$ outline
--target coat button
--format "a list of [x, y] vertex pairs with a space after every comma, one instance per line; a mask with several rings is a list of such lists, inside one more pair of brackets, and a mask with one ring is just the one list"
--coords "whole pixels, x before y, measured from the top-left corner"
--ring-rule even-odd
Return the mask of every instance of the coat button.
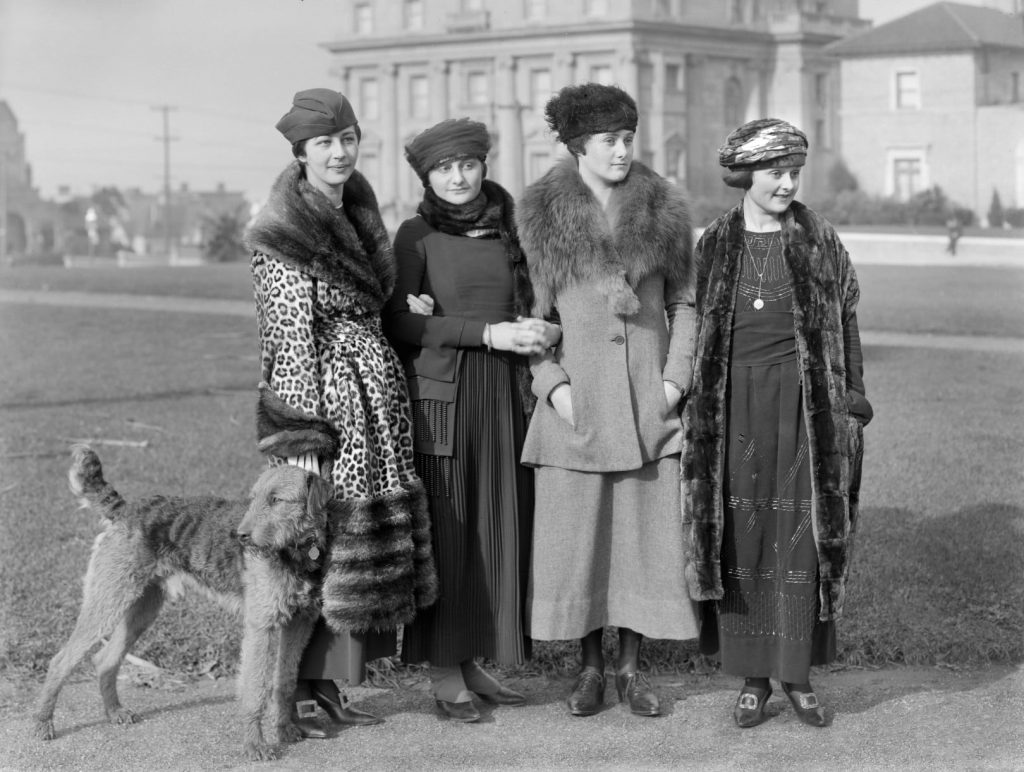
[[615, 344], [620, 345], [624, 344], [625, 338], [621, 335], [616, 335], [612, 340]]

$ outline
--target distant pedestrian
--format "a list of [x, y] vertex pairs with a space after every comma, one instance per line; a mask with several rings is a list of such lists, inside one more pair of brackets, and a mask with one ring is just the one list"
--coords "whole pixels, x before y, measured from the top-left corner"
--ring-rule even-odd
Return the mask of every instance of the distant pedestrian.
[[962, 233], [962, 227], [959, 218], [953, 213], [946, 221], [948, 240], [946, 248], [946, 252], [954, 256], [957, 254], [957, 243], [961, 237]]
[[257, 421], [259, 447], [274, 464], [294, 463], [333, 482], [336, 496], [345, 502], [345, 521], [328, 524], [332, 540], [326, 555], [310, 554], [308, 558], [323, 564], [323, 614], [302, 657], [292, 719], [305, 738], [327, 737], [314, 718], [318, 704], [338, 725], [379, 724], [379, 718], [350, 707], [335, 682], [357, 685], [365, 679], [365, 662], [396, 653], [396, 628], [435, 599], [436, 586], [424, 489], [414, 471], [411, 415], [403, 366], [382, 333], [380, 313], [394, 286], [395, 266], [390, 241], [369, 183], [356, 169], [361, 132], [349, 100], [331, 89], [310, 89], [296, 93], [291, 108], [276, 125], [291, 145], [295, 159], [275, 181], [267, 201], [248, 230], [261, 352], [261, 377]]
[[581, 639], [582, 669], [567, 704], [573, 716], [597, 714], [604, 701], [605, 677], [602, 637], [605, 626], [616, 626], [619, 640], [614, 682], [619, 700], [640, 716], [658, 716], [661, 703], [639, 664], [642, 638], [685, 639], [697, 637], [695, 610], [686, 592], [678, 474], [683, 437], [679, 406], [690, 385], [693, 318], [692, 235], [688, 206], [681, 191], [633, 157], [638, 115], [634, 99], [617, 87], [590, 83], [564, 88], [545, 105], [548, 125], [570, 152], [525, 192], [516, 214], [535, 296], [534, 315], [560, 319], [563, 335], [559, 345], [533, 361], [533, 391], [538, 400], [525, 442], [523, 462], [536, 468], [536, 501], [529, 609], [530, 635], [541, 640]]
[[758, 119], [733, 130], [718, 153], [726, 184], [746, 191], [740, 204], [708, 226], [697, 244], [696, 342], [692, 391], [684, 410], [687, 441], [682, 467], [684, 515], [694, 572], [689, 577], [692, 596], [703, 603], [702, 651], [720, 653], [722, 672], [746, 678], [733, 712], [740, 728], [762, 723], [773, 679], [778, 680], [802, 722], [823, 727], [827, 719], [809, 681], [810, 666], [831, 662], [836, 652], [835, 621], [842, 612], [857, 516], [863, 429], [873, 412], [865, 396], [857, 318], [859, 287], [850, 258], [830, 223], [795, 200], [808, 147], [804, 132], [779, 119]]
[[431, 689], [439, 713], [453, 720], [472, 723], [481, 719], [472, 695], [496, 705], [524, 705], [526, 697], [502, 684], [478, 664], [479, 657], [507, 666], [521, 665], [530, 652], [524, 621], [533, 501], [533, 474], [519, 462], [530, 402], [528, 356], [557, 343], [561, 330], [542, 319], [528, 319], [531, 300], [527, 264], [516, 235], [513, 199], [503, 187], [485, 178], [491, 137], [485, 124], [464, 118], [446, 120], [419, 133], [406, 147], [406, 158], [423, 183], [425, 192], [414, 217], [401, 224], [394, 242], [398, 270], [396, 288], [384, 314], [385, 328], [406, 366], [414, 409], [416, 466], [428, 493], [440, 589], [438, 602], [403, 630], [402, 658], [408, 663], [430, 662]]

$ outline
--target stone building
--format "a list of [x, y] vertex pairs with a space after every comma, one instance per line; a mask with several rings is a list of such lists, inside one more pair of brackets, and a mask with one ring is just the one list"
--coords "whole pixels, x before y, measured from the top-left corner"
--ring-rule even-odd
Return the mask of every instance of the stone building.
[[1004, 206], [1024, 208], [1024, 13], [942, 1], [829, 46], [825, 50], [839, 58], [842, 99], [839, 136], [844, 159], [865, 192], [904, 199], [937, 184], [950, 199], [984, 217], [996, 190]]
[[551, 95], [565, 85], [589, 81], [617, 84], [636, 97], [641, 117], [637, 138], [637, 158], [688, 188], [693, 197], [721, 197], [724, 193], [715, 151], [730, 129], [749, 119], [769, 115], [789, 120], [807, 130], [813, 151], [806, 173], [805, 191], [810, 194], [821, 185], [836, 156], [839, 84], [836, 60], [823, 54], [824, 46], [869, 25], [858, 17], [858, 0], [630, 0], [342, 0], [337, 4], [349, 34], [323, 46], [335, 56], [333, 85], [351, 98], [363, 129], [360, 168], [374, 184], [387, 222], [393, 226], [413, 212], [422, 195], [422, 185], [405, 161], [402, 148], [415, 134], [443, 118], [467, 116], [486, 123], [494, 136], [488, 174], [516, 195], [550, 166], [558, 149], [543, 120], [543, 106]]

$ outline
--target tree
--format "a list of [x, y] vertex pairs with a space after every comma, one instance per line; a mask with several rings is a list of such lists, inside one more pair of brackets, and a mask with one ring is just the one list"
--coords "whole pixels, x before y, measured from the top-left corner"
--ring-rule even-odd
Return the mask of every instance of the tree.
[[234, 212], [224, 213], [217, 215], [207, 215], [203, 217], [203, 255], [209, 262], [229, 262], [242, 259], [248, 255], [243, 238], [246, 222], [244, 212], [240, 209]]
[[993, 189], [993, 194], [988, 213], [988, 219], [989, 227], [996, 228], [1001, 228], [1004, 224], [1004, 210], [999, 195], [998, 190]]

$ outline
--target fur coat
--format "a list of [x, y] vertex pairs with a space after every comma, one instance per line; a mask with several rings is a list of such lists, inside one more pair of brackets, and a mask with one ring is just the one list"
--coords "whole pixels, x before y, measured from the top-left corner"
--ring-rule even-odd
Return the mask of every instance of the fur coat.
[[[527, 258], [534, 297], [533, 316], [557, 315], [563, 330], [562, 342], [552, 351], [532, 361], [533, 391], [538, 399], [524, 447], [523, 463], [593, 472], [630, 470], [682, 450], [682, 429], [678, 414], [666, 404], [663, 381], [670, 380], [686, 392], [690, 380], [693, 309], [691, 270], [692, 232], [687, 203], [679, 190], [639, 162], [634, 162], [626, 178], [614, 188], [605, 210], [581, 178], [575, 158], [565, 158], [527, 189], [517, 209], [518, 232]], [[575, 426], [561, 419], [549, 402], [550, 391], [563, 382], [570, 385]]]
[[[812, 491], [812, 525], [818, 553], [821, 620], [838, 619], [842, 611], [857, 519], [862, 452], [862, 425], [851, 410], [859, 401], [865, 406], [856, 413], [871, 413], [863, 396], [848, 387], [854, 382], [860, 390], [860, 373], [847, 373], [851, 364], [844, 342], [844, 329], [855, 313], [859, 297], [857, 278], [846, 251], [830, 223], [796, 201], [783, 213], [781, 233], [785, 260], [793, 287], [793, 321], [801, 376], [804, 417], [808, 432]], [[744, 239], [744, 218], [741, 204], [714, 222], [706, 230], [697, 244], [697, 319], [692, 392], [683, 412], [686, 439], [682, 465], [684, 528], [688, 540], [689, 590], [695, 600], [721, 599], [723, 591], [720, 557], [724, 522], [723, 490], [730, 341]]]
[[247, 231], [246, 242], [254, 252], [252, 263], [262, 362], [257, 415], [258, 448], [279, 463], [286, 457], [314, 453], [321, 459], [321, 474], [332, 482], [341, 505], [332, 509], [322, 595], [324, 617], [334, 631], [390, 629], [413, 620], [416, 609], [433, 603], [437, 590], [425, 493], [413, 469], [410, 410], [402, 366], [381, 332], [379, 313], [395, 285], [395, 267], [389, 240], [371, 187], [357, 171], [345, 184], [342, 212], [306, 181], [301, 164], [293, 163], [277, 178], [267, 202]]

